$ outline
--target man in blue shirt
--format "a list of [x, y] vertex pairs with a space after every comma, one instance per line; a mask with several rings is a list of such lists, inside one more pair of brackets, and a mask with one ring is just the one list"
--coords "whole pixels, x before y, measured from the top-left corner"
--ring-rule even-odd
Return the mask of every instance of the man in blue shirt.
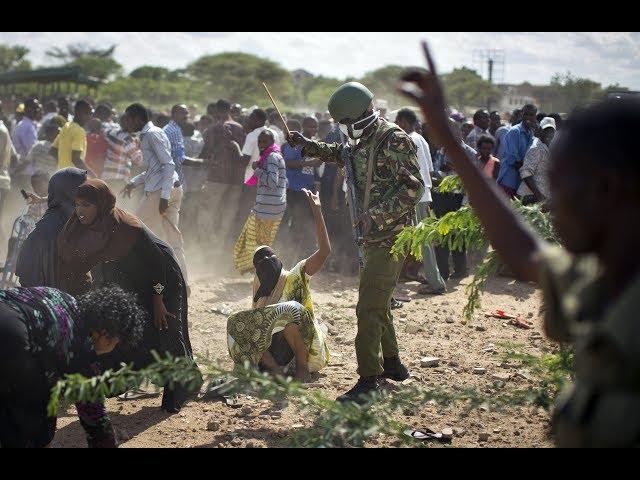
[[169, 140], [171, 147], [171, 156], [175, 165], [175, 170], [179, 177], [180, 184], [184, 187], [184, 176], [182, 170], [182, 166], [191, 166], [202, 167], [203, 163], [202, 160], [192, 158], [185, 155], [185, 150], [184, 139], [182, 131], [182, 127], [187, 124], [189, 117], [189, 112], [187, 106], [183, 104], [177, 104], [172, 107], [171, 114], [171, 119], [167, 125], [162, 127]]
[[[285, 141], [281, 150], [287, 169], [287, 218], [285, 222], [288, 228], [292, 246], [294, 251], [290, 252], [293, 259], [312, 253], [315, 248], [313, 219], [308, 213], [308, 199], [302, 189], [306, 189], [315, 192], [315, 172], [314, 168], [320, 166], [321, 162], [317, 159], [313, 159], [302, 156], [302, 147], [292, 147]], [[314, 138], [318, 130], [318, 121], [312, 117], [306, 117], [302, 123], [303, 135], [307, 138]], [[300, 122], [296, 120], [291, 120], [288, 125], [290, 131], [300, 131]]]
[[502, 139], [499, 153], [500, 163], [500, 171], [497, 181], [500, 186], [510, 198], [514, 198], [520, 185], [521, 181], [519, 170], [523, 164], [524, 158], [526, 153], [533, 141], [536, 122], [537, 107], [531, 104], [526, 104], [522, 110], [522, 120], [519, 124], [512, 126]]

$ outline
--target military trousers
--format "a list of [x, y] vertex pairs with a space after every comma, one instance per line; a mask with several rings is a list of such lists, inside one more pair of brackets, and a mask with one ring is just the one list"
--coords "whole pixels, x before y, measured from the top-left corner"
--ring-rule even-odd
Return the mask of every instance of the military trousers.
[[358, 372], [361, 377], [380, 375], [383, 371], [382, 357], [393, 357], [398, 355], [398, 347], [390, 305], [391, 298], [404, 262], [404, 256], [395, 261], [388, 248], [372, 247], [365, 247], [363, 252], [365, 265], [360, 274], [359, 297], [356, 311], [358, 326], [355, 343], [358, 366]]

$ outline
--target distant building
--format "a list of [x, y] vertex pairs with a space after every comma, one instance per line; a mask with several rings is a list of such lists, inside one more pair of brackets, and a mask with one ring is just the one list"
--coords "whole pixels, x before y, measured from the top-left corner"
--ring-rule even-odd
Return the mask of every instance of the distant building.
[[532, 95], [532, 91], [535, 87], [529, 84], [524, 84], [522, 85], [498, 85], [498, 88], [502, 91], [502, 95], [498, 103], [492, 108], [501, 112], [509, 112], [522, 107], [527, 104], [539, 105], [539, 100]]

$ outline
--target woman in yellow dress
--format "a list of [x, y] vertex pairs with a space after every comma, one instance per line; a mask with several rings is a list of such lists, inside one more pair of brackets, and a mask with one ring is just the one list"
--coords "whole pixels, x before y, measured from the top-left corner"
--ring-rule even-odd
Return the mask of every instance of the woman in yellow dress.
[[246, 362], [275, 374], [283, 374], [295, 359], [295, 380], [308, 381], [310, 372], [316, 372], [328, 364], [329, 351], [325, 341], [325, 334], [314, 317], [309, 281], [310, 277], [320, 271], [331, 251], [331, 247], [322, 213], [319, 195], [303, 189], [309, 200], [317, 231], [318, 249], [309, 258], [301, 260], [289, 271], [284, 269], [274, 250], [268, 246], [257, 247], [253, 256], [253, 264], [256, 270], [253, 287], [253, 308], [230, 315], [227, 324], [228, 351], [237, 365], [242, 365]]

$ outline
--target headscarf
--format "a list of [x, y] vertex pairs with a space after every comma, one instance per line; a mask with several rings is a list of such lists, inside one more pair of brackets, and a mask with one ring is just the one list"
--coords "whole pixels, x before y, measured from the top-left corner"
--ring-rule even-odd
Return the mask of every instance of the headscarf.
[[[276, 152], [280, 152], [280, 147], [274, 142], [262, 151], [259, 158], [258, 163], [258, 168], [263, 168], [267, 158], [271, 153]], [[250, 178], [246, 180], [245, 184], [249, 186], [253, 186], [257, 184], [257, 177], [254, 173]]]
[[257, 302], [261, 297], [265, 297], [271, 294], [279, 280], [282, 270], [282, 262], [277, 258], [274, 250], [268, 246], [263, 246], [258, 248], [254, 254], [253, 260], [253, 264], [256, 269], [256, 274], [259, 280], [260, 284], [254, 296], [254, 302]]
[[21, 286], [46, 286], [57, 287], [59, 278], [58, 271], [57, 241], [58, 235], [73, 212], [74, 204], [74, 197], [78, 187], [86, 181], [87, 171], [73, 167], [69, 167], [57, 171], [50, 179], [48, 189], [48, 208], [44, 215], [22, 245], [16, 264], [16, 275], [20, 277]]
[[48, 207], [47, 214], [49, 210], [58, 208], [62, 210], [67, 219], [73, 214], [74, 206], [74, 200], [78, 187], [87, 180], [87, 171], [73, 167], [69, 167], [58, 171], [51, 176], [48, 187]]
[[60, 262], [61, 289], [73, 294], [82, 293], [89, 288], [91, 283], [90, 270], [100, 263], [121, 259], [133, 248], [143, 224], [136, 216], [116, 207], [116, 197], [104, 181], [97, 179], [89, 179], [78, 188], [76, 198], [81, 198], [97, 206], [97, 216], [92, 225], [82, 225], [75, 211], [58, 237], [58, 254]]

